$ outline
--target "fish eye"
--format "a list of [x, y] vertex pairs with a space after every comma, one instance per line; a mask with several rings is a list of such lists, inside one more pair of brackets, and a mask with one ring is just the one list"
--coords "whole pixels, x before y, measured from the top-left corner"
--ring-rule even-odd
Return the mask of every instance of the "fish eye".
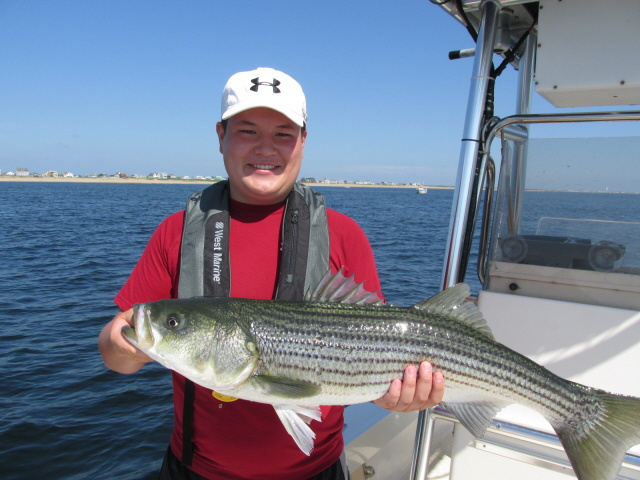
[[177, 328], [180, 324], [180, 320], [178, 315], [172, 313], [167, 316], [166, 322], [168, 327], [172, 329]]

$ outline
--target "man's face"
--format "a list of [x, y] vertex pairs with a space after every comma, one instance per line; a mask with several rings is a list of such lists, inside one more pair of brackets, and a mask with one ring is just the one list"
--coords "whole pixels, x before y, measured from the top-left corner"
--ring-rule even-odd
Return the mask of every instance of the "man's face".
[[236, 114], [227, 120], [226, 132], [219, 122], [216, 127], [225, 166], [229, 179], [231, 197], [235, 200], [249, 204], [273, 204], [285, 200], [292, 188], [299, 174], [307, 132], [281, 113], [268, 108], [255, 108]]

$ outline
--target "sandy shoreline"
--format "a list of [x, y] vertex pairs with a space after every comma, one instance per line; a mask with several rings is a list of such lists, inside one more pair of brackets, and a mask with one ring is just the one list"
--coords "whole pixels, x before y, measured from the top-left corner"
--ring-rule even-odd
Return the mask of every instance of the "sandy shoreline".
[[[62, 183], [107, 183], [130, 184], [182, 184], [209, 185], [214, 182], [207, 180], [158, 179], [136, 178], [108, 178], [104, 177], [98, 178], [94, 178], [76, 177], [72, 178], [54, 177], [28, 177], [6, 176], [0, 176], [0, 182], [39, 182]], [[353, 183], [343, 184], [304, 183], [311, 187], [331, 187], [354, 188], [396, 188], [415, 189], [415, 186], [405, 185], [362, 185]], [[428, 189], [451, 189], [454, 187], [442, 186], [427, 186]]]

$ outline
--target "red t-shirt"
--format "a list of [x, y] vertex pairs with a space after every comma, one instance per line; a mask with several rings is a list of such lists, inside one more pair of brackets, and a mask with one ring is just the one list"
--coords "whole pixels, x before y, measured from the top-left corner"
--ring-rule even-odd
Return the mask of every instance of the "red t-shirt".
[[[343, 406], [322, 406], [322, 422], [313, 421], [310, 425], [316, 434], [315, 445], [310, 457], [301, 452], [284, 428], [271, 405], [239, 400], [228, 402], [215, 398], [210, 390], [196, 385], [193, 433], [194, 449], [192, 471], [212, 480], [306, 479], [324, 470], [338, 459], [343, 449]], [[253, 206], [232, 201], [230, 231], [231, 296], [238, 298], [272, 299], [275, 293], [281, 238], [281, 226], [284, 204], [272, 206]], [[114, 300], [123, 312], [138, 303], [177, 297], [180, 246], [184, 220], [184, 211], [169, 216], [157, 228], [129, 278]], [[330, 243], [330, 265], [334, 273], [343, 266], [346, 277], [354, 274], [357, 282], [364, 282], [368, 291], [381, 291], [371, 246], [363, 231], [351, 218], [327, 208]], [[174, 429], [170, 444], [175, 455], [180, 459], [182, 451], [182, 418], [184, 377], [172, 371], [174, 394]]]

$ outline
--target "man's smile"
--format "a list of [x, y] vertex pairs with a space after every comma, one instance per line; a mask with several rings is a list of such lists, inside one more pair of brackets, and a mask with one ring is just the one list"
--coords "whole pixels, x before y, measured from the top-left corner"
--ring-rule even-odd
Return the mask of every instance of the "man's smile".
[[265, 170], [272, 170], [278, 167], [274, 165], [258, 164], [251, 164], [252, 167], [256, 169]]

